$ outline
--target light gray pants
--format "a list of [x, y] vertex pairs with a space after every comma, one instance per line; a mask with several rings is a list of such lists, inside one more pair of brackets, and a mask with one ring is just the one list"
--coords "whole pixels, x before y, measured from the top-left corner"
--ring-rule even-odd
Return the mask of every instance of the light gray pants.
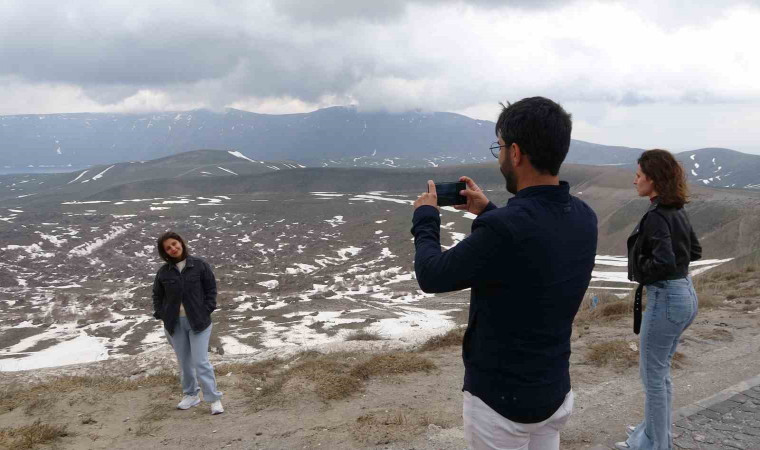
[[477, 397], [464, 390], [463, 413], [465, 439], [469, 449], [476, 450], [558, 450], [560, 443], [560, 429], [564, 426], [572, 412], [574, 403], [574, 394], [572, 390], [566, 396], [564, 402], [556, 412], [549, 418], [542, 422], [531, 424], [523, 424], [512, 421], [502, 416]]
[[208, 358], [208, 347], [212, 328], [212, 324], [198, 334], [192, 330], [187, 317], [180, 316], [173, 335], [166, 332], [167, 337], [175, 352], [180, 367], [182, 388], [185, 395], [197, 395], [201, 389], [203, 393], [203, 401], [212, 402], [221, 399], [222, 395], [217, 389], [214, 370]]

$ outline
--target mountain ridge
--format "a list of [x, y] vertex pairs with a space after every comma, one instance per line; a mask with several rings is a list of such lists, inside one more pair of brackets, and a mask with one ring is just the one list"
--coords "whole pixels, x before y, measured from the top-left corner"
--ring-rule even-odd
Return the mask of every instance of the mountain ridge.
[[[374, 167], [409, 168], [446, 166], [488, 162], [493, 158], [487, 148], [494, 140], [494, 122], [474, 119], [455, 113], [413, 111], [404, 113], [362, 112], [353, 107], [336, 106], [307, 113], [273, 115], [230, 109], [220, 113], [203, 109], [188, 111], [140, 114], [86, 113], [0, 116], [0, 165], [7, 170], [29, 166], [42, 167], [90, 166], [128, 161], [151, 160], [198, 149], [236, 150], [256, 160], [288, 160], [315, 167]], [[728, 149], [710, 147], [676, 153], [677, 157], [686, 167], [690, 181], [721, 187], [760, 189], [760, 155], [752, 155]], [[566, 163], [621, 166], [632, 168], [643, 148], [604, 145], [573, 139]]]

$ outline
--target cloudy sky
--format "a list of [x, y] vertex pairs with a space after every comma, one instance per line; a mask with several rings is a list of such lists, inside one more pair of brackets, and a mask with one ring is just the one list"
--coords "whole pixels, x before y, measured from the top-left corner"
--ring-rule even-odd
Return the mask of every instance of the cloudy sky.
[[5, 0], [0, 2], [0, 114], [34, 114], [76, 112], [138, 112], [232, 107], [262, 113], [304, 112], [327, 106], [352, 104], [362, 109], [451, 111], [482, 119], [495, 120], [499, 101], [514, 101], [527, 96], [544, 95], [561, 102], [574, 116], [574, 138], [598, 143], [679, 150], [718, 146], [760, 154], [760, 0], [643, 0], [639, 1], [477, 0], [250, 0], [246, 1], [188, 0], [139, 1], [131, 0], [68, 1]]

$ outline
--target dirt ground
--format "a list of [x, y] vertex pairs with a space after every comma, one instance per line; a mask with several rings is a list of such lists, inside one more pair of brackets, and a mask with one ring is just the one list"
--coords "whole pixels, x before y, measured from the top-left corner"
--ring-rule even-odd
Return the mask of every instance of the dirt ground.
[[[162, 368], [177, 370], [168, 347], [147, 354], [60, 370], [0, 374], [0, 392], [6, 403], [0, 402], [0, 446], [19, 448], [9, 432], [35, 423], [65, 426], [62, 436], [41, 448], [94, 449], [222, 448], [237, 449], [261, 448], [398, 449], [465, 449], [462, 432], [461, 403], [463, 370], [459, 346], [451, 345], [428, 351], [411, 351], [408, 343], [385, 341], [352, 341], [323, 350], [343, 352], [310, 365], [302, 364], [314, 355], [288, 356], [278, 370], [282, 373], [298, 373], [278, 385], [266, 366], [246, 370], [247, 364], [214, 357], [215, 366], [222, 369], [218, 378], [226, 413], [212, 417], [206, 403], [187, 411], [173, 409], [182, 395], [175, 377], [163, 375]], [[632, 332], [629, 314], [607, 317], [587, 316], [577, 322], [572, 341], [571, 373], [576, 399], [575, 410], [562, 434], [562, 449], [584, 449], [600, 444], [607, 445], [623, 438], [625, 426], [635, 424], [642, 418], [644, 396], [638, 379], [637, 338]], [[756, 274], [739, 284], [748, 298], [739, 293], [702, 309], [696, 321], [684, 335], [678, 350], [683, 354], [673, 370], [675, 393], [674, 408], [685, 406], [760, 373], [760, 334]], [[344, 377], [321, 372], [326, 366], [358, 375], [356, 367], [376, 354], [407, 354], [417, 362], [427, 361], [418, 369], [369, 372], [345, 397], [334, 391], [343, 387]], [[93, 375], [97, 378], [106, 374], [130, 377], [137, 386], [86, 385], [72, 389], [29, 391], [29, 379], [54, 385], [53, 375]], [[594, 348], [604, 343], [616, 343], [604, 353], [614, 355], [603, 362]], [[7, 400], [20, 391], [29, 394], [11, 408]]]

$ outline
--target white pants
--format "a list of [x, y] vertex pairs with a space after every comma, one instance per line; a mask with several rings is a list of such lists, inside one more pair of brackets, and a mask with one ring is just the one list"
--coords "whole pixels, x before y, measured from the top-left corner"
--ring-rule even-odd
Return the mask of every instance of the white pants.
[[565, 400], [558, 410], [547, 420], [532, 424], [523, 424], [511, 421], [502, 416], [492, 409], [479, 398], [465, 391], [463, 403], [463, 414], [465, 439], [469, 448], [475, 450], [487, 449], [510, 450], [558, 450], [560, 442], [559, 431], [567, 421], [572, 411], [574, 402], [574, 395], [572, 389], [566, 396]]

